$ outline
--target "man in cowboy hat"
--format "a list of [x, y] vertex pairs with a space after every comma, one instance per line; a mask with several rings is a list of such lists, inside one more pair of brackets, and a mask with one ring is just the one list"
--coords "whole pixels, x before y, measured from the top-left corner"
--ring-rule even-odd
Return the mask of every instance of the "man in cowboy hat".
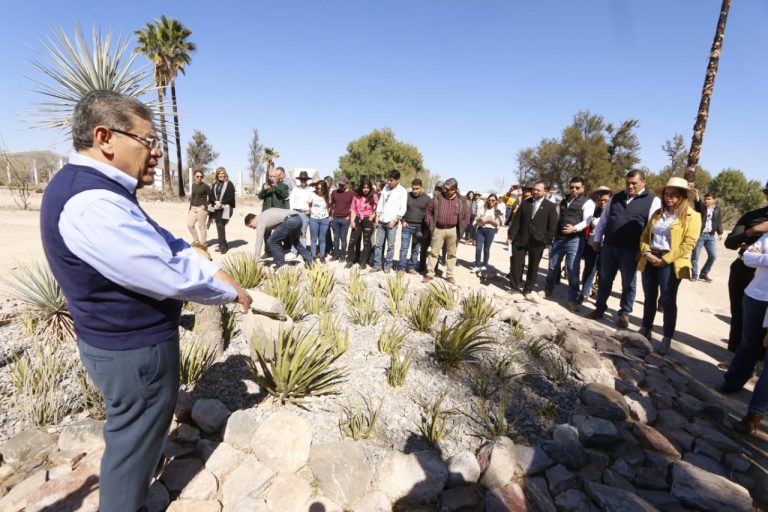
[[593, 249], [601, 253], [600, 274], [597, 298], [594, 311], [587, 316], [591, 319], [601, 319], [607, 307], [607, 302], [617, 272], [621, 272], [622, 289], [617, 321], [618, 328], [627, 328], [636, 292], [636, 283], [637, 259], [640, 237], [649, 217], [662, 206], [660, 199], [646, 189], [646, 177], [644, 171], [634, 168], [625, 175], [625, 190], [614, 195], [602, 214], [595, 229]]
[[[308, 186], [309, 176], [305, 170], [302, 170], [297, 177], [298, 185], [292, 189], [289, 198], [289, 203], [292, 210], [300, 215], [302, 222], [300, 240], [300, 244], [306, 248], [306, 233], [309, 222], [308, 212], [309, 210], [309, 203], [313, 190]], [[291, 252], [296, 255], [296, 249], [291, 246]]]

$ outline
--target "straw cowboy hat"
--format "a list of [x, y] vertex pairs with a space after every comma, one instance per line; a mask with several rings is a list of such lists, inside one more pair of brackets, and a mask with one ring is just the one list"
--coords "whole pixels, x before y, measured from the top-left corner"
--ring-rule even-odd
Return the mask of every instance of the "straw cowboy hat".
[[590, 197], [603, 192], [613, 193], [611, 189], [609, 187], [605, 186], [599, 186], [598, 188], [590, 192], [588, 195]]
[[676, 177], [671, 177], [668, 181], [664, 186], [658, 188], [656, 192], [660, 197], [664, 197], [663, 196], [664, 189], [671, 187], [681, 189], [683, 193], [687, 195], [689, 199], [695, 198], [695, 192], [691, 190], [688, 182], [684, 178]]

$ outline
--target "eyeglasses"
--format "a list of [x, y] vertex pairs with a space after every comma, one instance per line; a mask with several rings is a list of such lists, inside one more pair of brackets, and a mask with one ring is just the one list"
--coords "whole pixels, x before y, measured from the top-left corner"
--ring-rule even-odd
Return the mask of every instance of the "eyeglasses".
[[146, 143], [148, 148], [151, 150], [156, 150], [160, 148], [161, 144], [160, 139], [156, 137], [150, 136], [143, 136], [121, 130], [112, 128], [108, 128], [113, 132], [128, 136], [140, 142]]
[[489, 202], [491, 203], [495, 203], [498, 201], [495, 199], [490, 199]]

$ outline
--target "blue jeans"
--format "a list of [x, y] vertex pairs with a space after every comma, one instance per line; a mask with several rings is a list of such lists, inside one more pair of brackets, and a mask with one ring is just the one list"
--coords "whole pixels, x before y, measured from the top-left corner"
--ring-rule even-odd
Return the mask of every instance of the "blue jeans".
[[[301, 218], [302, 222], [300, 240], [300, 245], [306, 249], [307, 246], [306, 241], [306, 237], [307, 229], [309, 225], [309, 217], [302, 212], [296, 211]], [[295, 247], [291, 247], [291, 253], [296, 254], [297, 252]]]
[[673, 265], [666, 265], [659, 268], [647, 264], [641, 275], [644, 294], [644, 302], [642, 326], [648, 329], [652, 329], [657, 309], [657, 300], [660, 294], [663, 307], [663, 336], [672, 338], [675, 333], [677, 314], [676, 297], [681, 280], [676, 277]]
[[283, 248], [283, 242], [286, 241], [290, 244], [292, 250], [296, 250], [303, 260], [308, 263], [310, 261], [310, 257], [305, 247], [300, 241], [300, 231], [303, 225], [303, 221], [300, 215], [291, 215], [274, 228], [266, 243], [278, 268], [282, 267], [285, 263], [285, 258]]
[[[414, 235], [422, 230], [420, 225], [409, 224], [407, 227], [403, 227], [401, 233], [401, 242], [399, 258], [399, 269], [404, 271], [412, 269], [416, 269], [418, 265], [421, 243]], [[410, 258], [408, 258], [408, 251], [410, 247]]]
[[[717, 256], [717, 244], [715, 234], [706, 234], [702, 233], [692, 253], [692, 277], [707, 277], [712, 268]], [[702, 247], [704, 248], [707, 254], [707, 260], [699, 274], [698, 269], [698, 261]]]
[[581, 297], [585, 300], [589, 297], [594, 281], [598, 269], [600, 253], [595, 252], [589, 243], [584, 243], [582, 253], [584, 264], [582, 278]]
[[318, 255], [322, 257], [326, 254], [326, 238], [329, 228], [329, 220], [327, 217], [322, 219], [310, 218], [309, 223], [310, 227], [311, 245], [310, 244], [311, 252], [311, 258], [314, 259]]
[[106, 413], [103, 435], [106, 447], [101, 463], [99, 483], [99, 510], [106, 512], [135, 511], [144, 506], [150, 482], [164, 449], [179, 390], [179, 339], [177, 334], [164, 343], [135, 349], [116, 351], [100, 349], [87, 344], [78, 338], [77, 344], [82, 362], [88, 374], [104, 396]]
[[558, 238], [554, 240], [549, 252], [549, 264], [548, 273], [546, 279], [545, 290], [551, 292], [559, 280], [559, 275], [562, 259], [566, 257], [566, 267], [568, 275], [569, 288], [568, 289], [568, 302], [576, 302], [580, 291], [579, 287], [580, 283], [579, 274], [581, 245], [583, 240], [580, 236], [570, 238]]
[[[743, 311], [742, 340], [724, 376], [725, 386], [732, 389], [741, 389], [752, 376], [756, 364], [760, 359], [763, 348], [762, 344], [766, 331], [762, 326], [768, 306], [768, 302], [760, 301], [744, 294], [742, 305]], [[768, 414], [768, 365], [764, 365], [762, 373], [754, 389], [748, 409], [749, 411], [764, 415]]]
[[[496, 228], [490, 227], [477, 227], [475, 233], [476, 246], [475, 255], [475, 260], [474, 267], [488, 266], [491, 245], [496, 233]], [[481, 263], [481, 252], [482, 254], [482, 266]]]
[[602, 313], [607, 309], [607, 300], [610, 295], [617, 272], [621, 271], [621, 282], [622, 288], [618, 316], [627, 316], [632, 312], [636, 291], [636, 281], [637, 259], [639, 244], [637, 249], [626, 249], [609, 246], [603, 246], [600, 256], [600, 270], [598, 294], [595, 307], [597, 312]]
[[[376, 246], [374, 254], [374, 259], [373, 268], [391, 269], [397, 232], [397, 224], [391, 228], [387, 227], [387, 222], [379, 222], [377, 226], [376, 237]], [[385, 240], [387, 245], [386, 252], [386, 259], [382, 265], [382, 257], [383, 247]]]
[[331, 229], [333, 233], [333, 244], [332, 255], [340, 259], [345, 258], [346, 257], [347, 243], [347, 238], [349, 227], [349, 221], [347, 217], [334, 217], [331, 223]]

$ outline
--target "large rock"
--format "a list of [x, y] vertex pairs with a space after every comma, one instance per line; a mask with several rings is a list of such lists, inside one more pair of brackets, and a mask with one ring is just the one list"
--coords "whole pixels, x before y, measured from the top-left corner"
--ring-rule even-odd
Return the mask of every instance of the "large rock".
[[579, 443], [579, 437], [578, 430], [573, 425], [567, 424], [560, 424], [556, 425], [553, 429], [552, 436], [554, 440], [566, 442]]
[[556, 496], [555, 501], [556, 509], [560, 512], [592, 512], [596, 510], [596, 508], [584, 493], [576, 489], [570, 489]]
[[170, 461], [163, 471], [161, 479], [170, 492], [178, 492], [185, 488], [200, 471], [203, 465], [201, 460], [194, 458], [189, 459], [177, 459]]
[[493, 489], [505, 486], [515, 475], [517, 466], [515, 444], [510, 438], [503, 437], [495, 440], [490, 447], [490, 457], [488, 466], [480, 480], [480, 484], [488, 489]]
[[652, 400], [648, 397], [635, 392], [631, 392], [623, 396], [623, 398], [627, 405], [632, 418], [639, 422], [647, 424], [652, 424], [656, 421], [657, 415], [656, 409], [653, 405]]
[[56, 447], [58, 436], [41, 431], [32, 429], [33, 430], [24, 430], [5, 442], [0, 447], [0, 454], [4, 462], [16, 466], [28, 462], [29, 460], [53, 451]]
[[644, 354], [648, 354], [653, 352], [653, 346], [649, 340], [645, 336], [640, 333], [626, 330], [618, 330], [611, 336], [614, 338], [619, 340], [623, 345], [637, 349]]
[[577, 442], [554, 440], [549, 440], [542, 443], [542, 447], [547, 454], [551, 457], [554, 462], [562, 464], [572, 470], [579, 470], [586, 466], [589, 462], [588, 458], [584, 449], [581, 444]]
[[19, 511], [25, 509], [29, 498], [34, 493], [46, 482], [47, 472], [43, 468], [34, 472], [16, 485], [4, 496], [0, 500], [0, 510], [7, 511]]
[[201, 399], [196, 401], [193, 407], [191, 415], [192, 418], [202, 431], [211, 434], [216, 433], [224, 427], [231, 413], [227, 407], [218, 399]]
[[598, 504], [603, 511], [608, 512], [659, 512], [655, 507], [635, 494], [623, 489], [614, 488], [595, 482], [586, 482], [584, 486], [586, 492], [593, 501]]
[[606, 468], [603, 473], [602, 478], [603, 483], [611, 487], [615, 487], [624, 489], [629, 491], [634, 492], [635, 490], [634, 486], [626, 479], [618, 473], [610, 468]]
[[525, 477], [523, 486], [525, 495], [528, 500], [533, 506], [534, 510], [541, 512], [556, 512], [555, 505], [548, 489], [547, 480], [541, 477], [535, 477], [531, 478]]
[[549, 490], [552, 495], [557, 495], [569, 489], [578, 488], [579, 484], [576, 475], [568, 470], [565, 466], [558, 464], [548, 469], [545, 473]]
[[720, 464], [709, 457], [705, 455], [690, 452], [683, 455], [683, 460], [692, 464], [704, 470], [721, 476], [726, 477], [726, 472]]
[[286, 309], [284, 303], [278, 299], [263, 292], [258, 289], [252, 288], [247, 290], [253, 299], [252, 302], [251, 312], [242, 316], [253, 315], [255, 314], [253, 312], [263, 315], [274, 317], [278, 319], [286, 319]]
[[218, 489], [218, 480], [212, 473], [206, 470], [202, 469], [189, 481], [183, 489], [180, 495], [181, 499], [198, 500], [208, 500], [214, 497]]
[[312, 490], [310, 484], [303, 479], [294, 475], [282, 474], [275, 477], [269, 487], [266, 494], [266, 500], [267, 504], [272, 511], [291, 512], [302, 512], [306, 510], [306, 504], [312, 494]]
[[248, 410], [238, 410], [229, 415], [223, 436], [223, 441], [235, 448], [242, 450], [249, 450], [251, 447], [251, 441], [253, 438], [256, 419], [253, 413]]
[[58, 441], [58, 449], [61, 451], [74, 451], [90, 453], [104, 447], [104, 442], [102, 433], [104, 422], [88, 418], [73, 422], [66, 426], [61, 432]]
[[633, 431], [640, 444], [652, 450], [677, 459], [681, 458], [681, 454], [668, 439], [652, 427], [641, 423], [635, 423]]
[[485, 496], [485, 512], [508, 512], [512, 511], [519, 512], [526, 512], [530, 510], [527, 504], [522, 488], [516, 482], [512, 482], [506, 485], [506, 486], [486, 491]]
[[255, 350], [258, 349], [261, 354], [267, 359], [271, 359], [274, 357], [276, 344], [281, 332], [285, 335], [289, 334], [292, 330], [294, 325], [293, 321], [288, 317], [283, 321], [270, 318], [265, 316], [252, 314], [244, 314], [241, 323], [241, 330], [245, 338], [249, 343], [249, 347], [250, 355], [253, 360], [257, 360]]
[[582, 444], [589, 447], [601, 447], [614, 445], [620, 443], [623, 439], [615, 425], [611, 422], [607, 420], [590, 416], [573, 415], [572, 420], [579, 433], [579, 437]]
[[311, 424], [305, 419], [292, 412], [284, 411], [278, 411], [263, 421], [255, 431], [251, 440], [251, 447], [259, 460], [276, 472], [294, 473], [304, 466], [308, 460], [313, 433]]
[[[384, 491], [376, 490], [366, 495], [355, 507], [355, 512], [391, 512], [392, 508], [389, 499]], [[308, 511], [312, 512], [316, 511]]]
[[752, 500], [747, 489], [725, 478], [706, 471], [684, 461], [678, 461], [672, 468], [672, 482], [671, 493], [684, 504], [700, 510], [716, 512], [726, 511], [733, 512], [747, 512], [752, 510]]
[[[210, 447], [210, 451], [197, 449], [202, 458], [206, 469], [212, 473], [217, 479], [221, 480], [233, 469], [240, 464], [245, 456], [243, 452], [235, 449], [226, 443], [212, 443], [209, 445], [206, 441], [205, 445]], [[204, 445], [200, 441], [198, 445]]]
[[469, 510], [478, 510], [483, 499], [483, 493], [482, 488], [476, 485], [446, 489], [442, 492], [439, 499], [441, 512], [457, 512]]
[[253, 455], [248, 455], [243, 461], [226, 479], [222, 487], [222, 503], [225, 511], [257, 510], [259, 506], [263, 510], [267, 510], [264, 501], [259, 496], [275, 475], [268, 467], [261, 463]]
[[392, 502], [400, 501], [410, 503], [429, 503], [437, 498], [448, 480], [448, 471], [440, 457], [434, 451], [421, 451], [408, 454], [392, 452], [380, 463], [376, 479], [378, 488], [385, 492]]
[[581, 397], [587, 411], [592, 416], [614, 421], [624, 421], [628, 415], [628, 409], [623, 396], [611, 387], [597, 383], [589, 383], [583, 388]]
[[537, 446], [515, 445], [516, 457], [516, 469], [515, 474], [518, 476], [533, 476], [542, 472], [552, 465], [553, 461], [549, 457], [544, 450]]
[[571, 362], [574, 373], [582, 382], [589, 383], [598, 383], [607, 386], [612, 386], [617, 375], [615, 369], [611, 363], [604, 359], [594, 352], [583, 352], [572, 355]]
[[373, 472], [367, 461], [360, 444], [350, 441], [325, 444], [312, 447], [309, 457], [309, 466], [318, 483], [319, 489], [326, 495], [335, 501], [347, 506], [363, 497], [373, 477]]
[[458, 453], [447, 460], [446, 465], [449, 473], [449, 477], [447, 487], [460, 487], [477, 483], [480, 477], [481, 469], [476, 457], [471, 452], [466, 451]]
[[98, 508], [98, 481], [101, 458], [104, 450], [97, 450], [81, 460], [77, 468], [69, 474], [49, 481], [45, 483], [37, 489], [33, 496], [29, 497], [26, 512], [33, 512], [50, 511], [54, 509], [58, 511], [75, 510], [82, 512], [96, 512]]

